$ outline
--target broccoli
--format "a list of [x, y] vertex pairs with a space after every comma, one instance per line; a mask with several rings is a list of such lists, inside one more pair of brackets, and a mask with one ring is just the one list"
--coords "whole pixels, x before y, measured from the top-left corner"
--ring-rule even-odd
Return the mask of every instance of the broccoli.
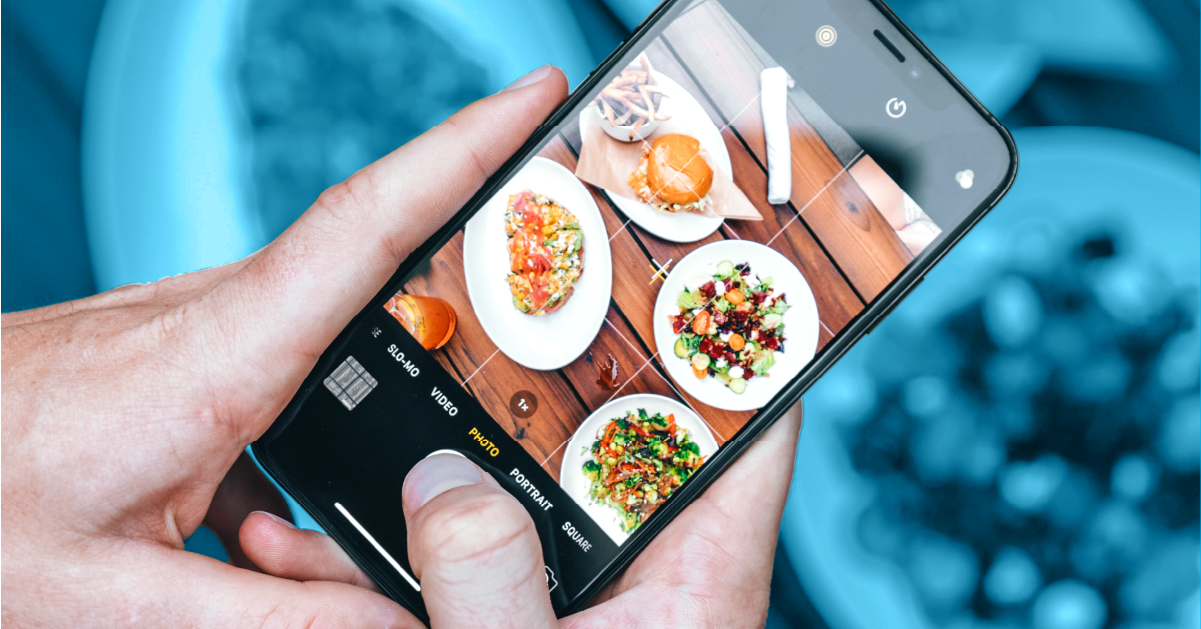
[[586, 477], [592, 482], [596, 482], [599, 478], [602, 469], [599, 463], [589, 460], [583, 464], [583, 471]]
[[[699, 446], [693, 442], [689, 442], [680, 445], [680, 449], [672, 459], [678, 465], [684, 467], [692, 467], [699, 463], [700, 455]], [[688, 473], [684, 470], [677, 470], [677, 474], [684, 473]], [[681, 482], [685, 479], [681, 478]]]

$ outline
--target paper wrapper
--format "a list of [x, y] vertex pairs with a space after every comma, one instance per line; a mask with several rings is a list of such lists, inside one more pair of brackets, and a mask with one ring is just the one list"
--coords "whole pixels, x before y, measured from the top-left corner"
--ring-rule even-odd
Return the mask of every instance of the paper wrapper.
[[[585, 113], [584, 135], [575, 175], [582, 180], [607, 191], [637, 201], [641, 201], [628, 182], [629, 175], [638, 169], [644, 142], [622, 142], [612, 138], [597, 126], [602, 122], [591, 106]], [[708, 195], [711, 202], [707, 207], [705, 214], [733, 220], [763, 220], [761, 214], [726, 173], [715, 167], [713, 183]], [[669, 119], [645, 140], [648, 144], [664, 134], [687, 132], [674, 127]]]

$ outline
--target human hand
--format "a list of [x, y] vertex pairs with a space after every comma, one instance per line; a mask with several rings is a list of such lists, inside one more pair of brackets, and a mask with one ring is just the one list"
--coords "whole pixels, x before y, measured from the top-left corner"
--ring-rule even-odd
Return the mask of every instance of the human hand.
[[[792, 473], [801, 418], [800, 405], [794, 407], [653, 541], [621, 575], [595, 598], [590, 608], [562, 620], [561, 626], [572, 629], [609, 629], [613, 627], [762, 627], [766, 620], [772, 563], [780, 521]], [[427, 458], [410, 471], [402, 492], [407, 529], [410, 565], [422, 586], [422, 595], [434, 629], [557, 626], [544, 577], [542, 552], [533, 522], [524, 508], [489, 476], [463, 457], [442, 454]], [[317, 580], [365, 584], [371, 583], [333, 540], [317, 532], [294, 529], [265, 514], [251, 514], [241, 528], [241, 546], [263, 571], [304, 581]]]
[[354, 585], [355, 573], [329, 573], [329, 579], [303, 582], [243, 569], [182, 550], [184, 541], [203, 522], [217, 531], [236, 565], [253, 566], [238, 546], [238, 528], [251, 510], [288, 511], [242, 451], [274, 421], [329, 343], [381, 288], [410, 251], [439, 228], [520, 145], [566, 95], [567, 81], [559, 70], [545, 66], [499, 94], [469, 106], [434, 129], [326, 191], [302, 217], [270, 245], [241, 261], [144, 285], [126, 286], [86, 299], [3, 316], [2, 521], [2, 620], [15, 626], [143, 625], [158, 626], [419, 626], [412, 616], [383, 595]]

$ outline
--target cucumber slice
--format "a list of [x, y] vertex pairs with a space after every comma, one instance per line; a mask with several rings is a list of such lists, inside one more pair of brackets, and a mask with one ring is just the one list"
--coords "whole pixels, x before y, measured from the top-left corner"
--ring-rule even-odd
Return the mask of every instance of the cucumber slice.
[[721, 261], [716, 267], [718, 274], [728, 277], [734, 273], [734, 266], [732, 262], [728, 261]]
[[733, 392], [737, 394], [741, 394], [745, 391], [746, 387], [746, 380], [742, 378], [733, 378], [729, 380], [728, 386]]
[[678, 357], [683, 358], [688, 358], [688, 349], [686, 344], [683, 338], [678, 338], [674, 346], [674, 352]]
[[710, 358], [708, 355], [701, 353], [692, 356], [691, 362], [694, 368], [698, 370], [703, 370], [708, 368], [710, 364]]

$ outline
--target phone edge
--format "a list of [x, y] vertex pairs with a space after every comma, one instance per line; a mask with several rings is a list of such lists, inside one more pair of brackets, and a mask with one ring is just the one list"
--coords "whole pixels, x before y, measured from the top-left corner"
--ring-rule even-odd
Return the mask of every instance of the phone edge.
[[[657, 514], [624, 543], [613, 561], [559, 611], [561, 617], [574, 613], [629, 564], [689, 505], [732, 465], [748, 447], [798, 401], [834, 365], [896, 307], [947, 254], [998, 204], [1015, 182], [1019, 163], [1016, 145], [1010, 133], [882, 0], [869, 0], [925, 58], [1000, 135], [1009, 154], [1009, 166], [1002, 182], [923, 260], [907, 268], [887, 285], [874, 302], [854, 317], [835, 338], [825, 352], [758, 411], [684, 487], [661, 506]], [[314, 378], [346, 342], [346, 331], [357, 326], [373, 304], [387, 297], [390, 290], [427, 257], [445, 245], [483, 203], [490, 199], [534, 149], [549, 136], [592, 88], [612, 69], [617, 60], [637, 46], [669, 12], [692, 0], [667, 0], [650, 13], [612, 53], [587, 75], [563, 103], [440, 229], [413, 251], [322, 354], [296, 394], [261, 439], [283, 430], [317, 383]], [[351, 540], [344, 540], [340, 532], [305, 496], [296, 492], [286, 474], [257, 441], [251, 447], [265, 470], [324, 527], [370, 576], [380, 582], [374, 554], [361, 553]], [[414, 610], [407, 596], [400, 595], [401, 602], [424, 622], [429, 621], [423, 605]]]

